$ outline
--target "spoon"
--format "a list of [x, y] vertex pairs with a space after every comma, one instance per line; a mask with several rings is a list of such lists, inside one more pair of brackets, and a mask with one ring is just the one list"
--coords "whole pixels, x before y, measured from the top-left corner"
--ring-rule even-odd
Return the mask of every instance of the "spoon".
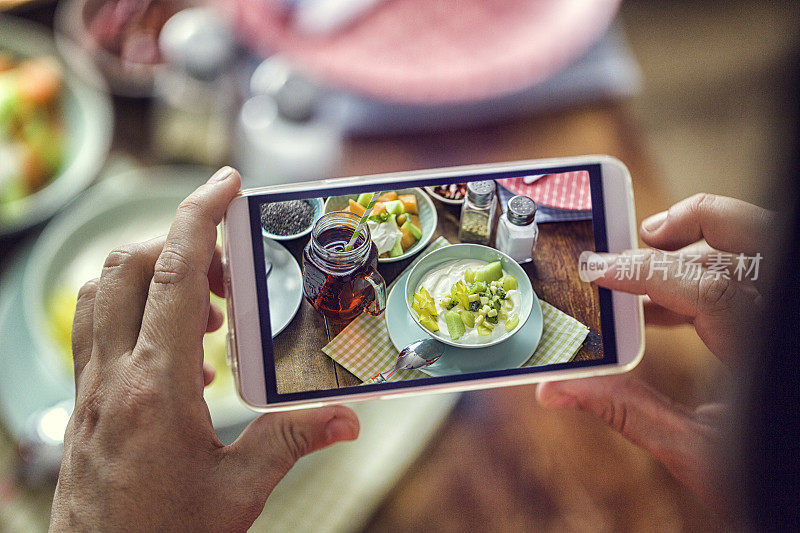
[[428, 366], [436, 362], [443, 354], [445, 350], [445, 345], [431, 338], [417, 341], [409, 345], [402, 350], [396, 360], [394, 369], [380, 373], [365, 383], [385, 383], [392, 374], [401, 369], [417, 369]]

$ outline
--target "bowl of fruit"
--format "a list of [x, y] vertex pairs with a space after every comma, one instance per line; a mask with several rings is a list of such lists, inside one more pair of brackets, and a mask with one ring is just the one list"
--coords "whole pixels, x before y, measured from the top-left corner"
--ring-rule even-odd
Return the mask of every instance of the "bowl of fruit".
[[408, 310], [415, 322], [435, 339], [447, 344], [463, 348], [481, 348], [495, 345], [507, 340], [523, 328], [529, 317], [534, 303], [534, 293], [528, 276], [518, 263], [502, 252], [486, 246], [471, 244], [457, 244], [434, 250], [412, 268], [406, 280], [405, 297]]
[[[438, 215], [432, 201], [419, 187], [381, 192], [368, 216], [367, 222], [373, 241], [378, 249], [379, 262], [394, 262], [409, 258], [423, 249], [429, 243], [435, 232], [438, 222]], [[361, 216], [365, 215], [373, 196], [373, 192], [360, 194], [331, 197], [326, 201], [324, 212], [345, 211]]]

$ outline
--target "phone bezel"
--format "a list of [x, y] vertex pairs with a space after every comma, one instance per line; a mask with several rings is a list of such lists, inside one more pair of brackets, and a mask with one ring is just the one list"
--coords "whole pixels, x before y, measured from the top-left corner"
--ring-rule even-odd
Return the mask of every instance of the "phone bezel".
[[[554, 369], [528, 374], [485, 377], [451, 383], [430, 383], [398, 389], [383, 389], [328, 396], [270, 403], [267, 397], [261, 336], [263, 332], [259, 317], [249, 206], [249, 198], [254, 195], [295, 193], [330, 187], [359, 186], [436, 179], [514, 172], [536, 173], [540, 170], [564, 167], [599, 165], [601, 174], [606, 238], [609, 252], [636, 247], [636, 227], [630, 174], [624, 164], [611, 156], [582, 156], [575, 157], [468, 166], [322, 180], [245, 190], [230, 205], [223, 224], [223, 259], [229, 318], [228, 353], [240, 398], [251, 408], [264, 411], [281, 410], [412, 394], [478, 389], [624, 372], [634, 367], [642, 357], [644, 348], [643, 317], [640, 297], [618, 292], [611, 293], [617, 363], [605, 362], [591, 366]], [[249, 238], [233, 238], [243, 234]]]

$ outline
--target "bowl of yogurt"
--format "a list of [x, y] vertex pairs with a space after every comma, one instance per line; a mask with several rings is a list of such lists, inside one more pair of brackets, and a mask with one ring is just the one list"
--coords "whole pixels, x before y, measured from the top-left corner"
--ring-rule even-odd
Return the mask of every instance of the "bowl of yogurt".
[[435, 339], [447, 344], [463, 348], [480, 348], [496, 345], [510, 338], [524, 327], [531, 313], [534, 300], [534, 292], [527, 274], [513, 259], [496, 249], [476, 244], [455, 244], [431, 252], [414, 266], [407, 277], [404, 292], [408, 312], [419, 326]]

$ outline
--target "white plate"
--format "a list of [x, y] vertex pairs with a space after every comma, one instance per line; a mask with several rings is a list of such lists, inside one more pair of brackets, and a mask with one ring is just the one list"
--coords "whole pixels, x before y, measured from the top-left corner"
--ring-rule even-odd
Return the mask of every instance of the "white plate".
[[[286, 328], [298, 311], [303, 298], [302, 287], [302, 272], [295, 258], [280, 244], [266, 237], [263, 239], [265, 254], [273, 266], [267, 278], [268, 297], [272, 305], [270, 305], [270, 322], [273, 338]], [[281, 305], [276, 305], [279, 301]]]

